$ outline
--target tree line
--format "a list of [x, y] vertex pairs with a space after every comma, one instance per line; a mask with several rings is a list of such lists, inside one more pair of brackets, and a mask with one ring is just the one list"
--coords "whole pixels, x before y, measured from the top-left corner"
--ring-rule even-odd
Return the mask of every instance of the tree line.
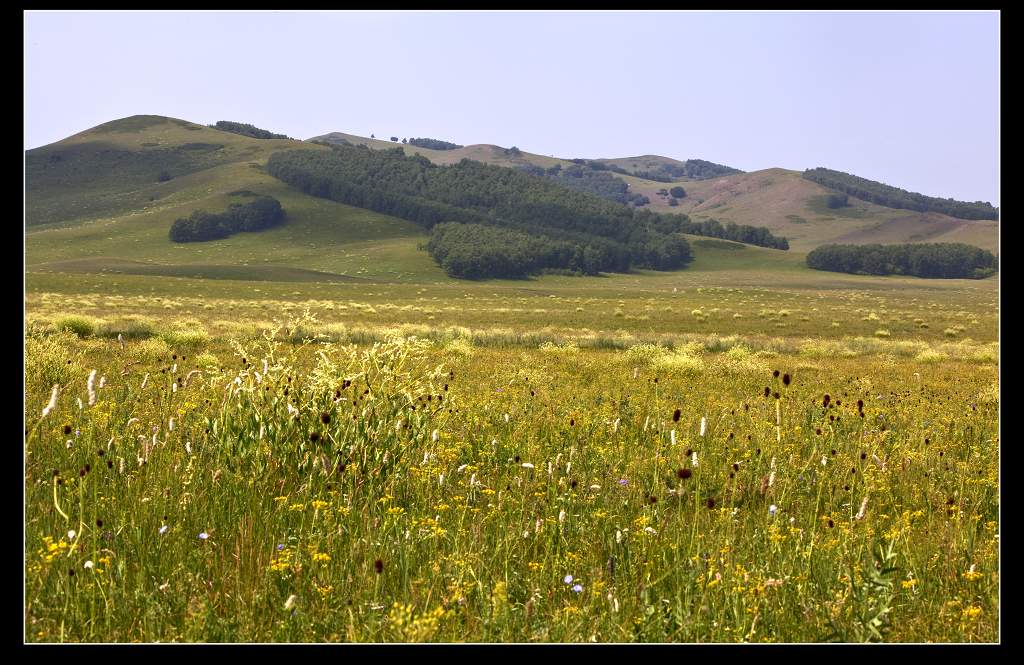
[[518, 167], [525, 172], [538, 177], [547, 177], [564, 186], [591, 194], [624, 205], [632, 205], [638, 207], [649, 204], [651, 200], [646, 196], [630, 191], [626, 182], [615, 176], [606, 169], [593, 167], [594, 163], [583, 166], [574, 164], [563, 169], [562, 164], [557, 164], [547, 169], [531, 164], [522, 165]]
[[978, 201], [972, 203], [946, 198], [932, 197], [908, 191], [879, 182], [870, 180], [839, 171], [820, 167], [804, 171], [803, 177], [824, 186], [870, 202], [892, 208], [913, 210], [919, 212], [936, 212], [963, 219], [998, 219], [998, 209], [986, 202]]
[[408, 145], [429, 149], [438, 150], [452, 150], [461, 148], [465, 146], [441, 140], [429, 138], [412, 138], [407, 141]]
[[175, 242], [194, 242], [221, 239], [239, 232], [258, 231], [278, 225], [284, 221], [285, 214], [278, 199], [267, 196], [258, 196], [245, 204], [231, 204], [224, 213], [211, 213], [201, 210], [196, 210], [188, 218], [179, 218], [172, 223], [169, 233], [170, 239]]
[[267, 130], [258, 128], [250, 124], [227, 121], [219, 121], [210, 127], [215, 129], [238, 134], [252, 138], [261, 139], [290, 139], [287, 135], [273, 133]]
[[690, 258], [689, 246], [680, 234], [693, 225], [685, 215], [661, 215], [624, 206], [522, 171], [468, 160], [449, 166], [436, 166], [420, 155], [406, 156], [400, 148], [376, 152], [364, 146], [334, 146], [324, 151], [283, 151], [272, 154], [267, 164], [267, 173], [307, 193], [409, 220], [431, 229], [447, 222], [475, 228], [453, 229], [449, 226], [433, 231], [427, 251], [452, 275], [462, 277], [523, 276], [547, 269], [571, 270], [587, 274], [627, 271], [634, 267], [667, 270], [682, 268]]
[[860, 274], [883, 275], [907, 275], [928, 278], [985, 278], [997, 271], [997, 259], [991, 252], [972, 246], [960, 243], [932, 243], [890, 245], [871, 244], [867, 245], [823, 245], [811, 251], [806, 258], [807, 267], [820, 270]]

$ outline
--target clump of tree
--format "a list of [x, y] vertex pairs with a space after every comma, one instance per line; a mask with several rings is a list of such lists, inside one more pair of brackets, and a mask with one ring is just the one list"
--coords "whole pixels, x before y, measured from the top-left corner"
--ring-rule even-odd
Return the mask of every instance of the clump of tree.
[[239, 232], [259, 231], [278, 225], [284, 221], [285, 214], [278, 199], [267, 196], [258, 196], [243, 204], [231, 204], [224, 213], [211, 213], [201, 210], [194, 211], [189, 217], [177, 219], [171, 226], [169, 233], [170, 239], [175, 242], [194, 242], [221, 239]]
[[687, 194], [684, 188], [680, 186], [676, 186], [671, 188], [669, 192], [673, 198], [678, 199], [686, 198]]
[[452, 150], [464, 147], [464, 146], [441, 140], [429, 138], [413, 138], [408, 140], [408, 144], [418, 147], [435, 150]]
[[681, 231], [689, 234], [722, 239], [775, 249], [788, 250], [789, 244], [787, 238], [774, 236], [766, 227], [759, 227], [748, 225], [741, 225], [731, 222], [723, 225], [714, 218], [699, 222], [687, 219], [680, 227]]
[[227, 121], [219, 121], [210, 127], [220, 130], [258, 139], [289, 139], [291, 138], [283, 134], [278, 134], [262, 129], [256, 127], [250, 124]]
[[641, 206], [650, 203], [649, 198], [638, 193], [630, 192], [627, 183], [611, 174], [603, 163], [591, 162], [583, 165], [574, 164], [563, 169], [561, 164], [557, 164], [547, 169], [531, 164], [519, 166], [523, 171], [539, 177], [547, 177], [564, 186], [591, 194], [625, 205]]
[[[324, 151], [296, 150], [273, 153], [267, 163], [267, 173], [309, 194], [403, 218], [431, 229], [441, 223], [495, 227], [544, 241], [540, 244], [512, 243], [544, 258], [535, 261], [509, 260], [502, 264], [501, 275], [528, 274], [544, 269], [567, 269], [592, 274], [597, 271], [624, 272], [634, 267], [667, 270], [682, 268], [691, 256], [683, 233], [711, 234], [728, 232], [719, 223], [693, 223], [684, 215], [663, 215], [609, 201], [584, 191], [562, 185], [551, 177], [464, 159], [451, 166], [437, 166], [421, 155], [406, 156], [400, 147], [376, 152], [364, 146], [334, 146]], [[466, 245], [494, 236], [490, 230], [462, 230], [455, 234], [444, 233], [431, 244], [431, 253], [441, 264], [448, 257], [442, 248], [453, 244]], [[763, 228], [748, 237], [766, 246], [778, 246], [780, 241]], [[479, 270], [459, 268], [470, 263], [452, 258], [451, 274], [481, 276]], [[557, 243], [569, 243], [571, 251]]]
[[[631, 175], [652, 181], [669, 183], [681, 178], [692, 180], [701, 180], [741, 173], [738, 169], [698, 159], [691, 159], [682, 164], [676, 163], [665, 163], [659, 164], [653, 168], [641, 169], [635, 166], [632, 172], [613, 164], [601, 164], [608, 169], [618, 173]], [[589, 162], [593, 166], [597, 162]], [[576, 161], [587, 161], [585, 160], [572, 160]]]
[[928, 196], [908, 191], [879, 182], [870, 180], [839, 171], [819, 167], [814, 169], [808, 169], [803, 173], [804, 178], [848, 195], [880, 205], [893, 208], [913, 210], [919, 212], [936, 212], [963, 219], [998, 219], [998, 209], [987, 202], [977, 201], [972, 203]]
[[691, 159], [686, 161], [684, 169], [684, 175], [693, 180], [701, 180], [730, 175], [743, 173], [743, 171], [735, 168], [699, 159]]
[[978, 279], [988, 277], [997, 271], [997, 259], [990, 251], [960, 243], [921, 243], [923, 244], [867, 245], [848, 245], [834, 244], [820, 246], [809, 253], [806, 258], [807, 265], [812, 269], [858, 274], [883, 275], [907, 275], [928, 278], [965, 278]]

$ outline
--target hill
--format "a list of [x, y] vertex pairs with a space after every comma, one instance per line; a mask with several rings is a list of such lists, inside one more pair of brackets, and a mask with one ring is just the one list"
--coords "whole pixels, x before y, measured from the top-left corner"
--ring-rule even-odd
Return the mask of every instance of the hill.
[[[447, 281], [445, 274], [420, 247], [428, 241], [427, 231], [412, 222], [304, 194], [265, 173], [269, 155], [284, 150], [328, 151], [308, 141], [253, 138], [178, 119], [155, 116], [133, 116], [105, 124], [26, 153], [26, 263], [29, 270], [135, 271], [141, 263], [146, 273], [174, 275], [194, 274], [273, 279], [278, 275], [307, 280], [360, 278], [387, 281]], [[849, 207], [831, 211], [824, 203], [831, 190], [803, 178], [798, 171], [772, 169], [684, 183], [688, 195], [673, 209], [659, 192], [667, 184], [616, 173], [633, 191], [649, 196], [653, 212], [687, 212], [695, 222], [711, 220], [765, 227], [789, 240], [797, 254], [826, 243], [962, 242], [995, 251], [999, 232], [996, 221], [965, 221], [939, 214], [897, 210], [853, 199]], [[206, 243], [178, 245], [167, 241], [170, 223], [199, 209], [218, 211], [239, 200], [232, 193], [245, 190], [279, 199], [289, 219], [282, 227]], [[572, 167], [575, 162], [483, 143], [452, 150], [432, 150], [399, 144], [406, 154], [421, 154], [435, 164], [452, 164], [466, 158], [501, 166]], [[317, 138], [329, 142], [341, 140], [378, 149], [395, 149], [395, 143], [334, 132]], [[637, 168], [684, 162], [647, 155]], [[695, 268], [706, 266], [700, 246], [694, 246]]]
[[[134, 272], [175, 276], [192, 274], [231, 279], [331, 281], [355, 277], [389, 281], [445, 279], [444, 274], [417, 245], [427, 240], [423, 229], [407, 221], [303, 194], [267, 174], [264, 168], [269, 155], [282, 149], [324, 151], [328, 148], [294, 140], [252, 138], [176, 119], [157, 116], [135, 116], [105, 124], [26, 153], [26, 267], [28, 271], [81, 272]], [[194, 210], [223, 211], [232, 203], [242, 202], [240, 191], [269, 196], [279, 200], [288, 217], [284, 225], [256, 233], [246, 233], [210, 242], [180, 244], [169, 241], [168, 232], [175, 219], [189, 216]], [[166, 169], [172, 177], [161, 183], [158, 173]]]
[[631, 190], [650, 197], [652, 209], [663, 211], [676, 210], [687, 213], [696, 221], [715, 219], [721, 222], [766, 226], [773, 233], [787, 237], [793, 250], [806, 251], [825, 243], [851, 243], [960, 242], [995, 251], [998, 244], [998, 222], [991, 220], [964, 220], [937, 213], [895, 209], [852, 198], [846, 208], [828, 209], [826, 201], [832, 190], [804, 178], [799, 171], [774, 168], [699, 181], [685, 183], [686, 197], [678, 201], [678, 207], [670, 208], [667, 197], [657, 194], [668, 185], [623, 175]]
[[[806, 179], [800, 171], [772, 168], [697, 180], [683, 176], [675, 177], [671, 183], [620, 173], [613, 174], [629, 185], [629, 192], [649, 198], [647, 207], [656, 212], [683, 212], [696, 221], [715, 219], [720, 222], [766, 227], [774, 234], [786, 237], [794, 250], [805, 252], [825, 243], [865, 244], [870, 243], [942, 242], [965, 243], [995, 252], [998, 245], [998, 222], [993, 220], [965, 220], [938, 213], [892, 208], [853, 198], [847, 208], [828, 209], [827, 198], [834, 190]], [[437, 165], [453, 164], [465, 158], [501, 166], [524, 168], [531, 165], [547, 169], [559, 164], [563, 169], [576, 165], [572, 159], [562, 159], [521, 151], [519, 155], [512, 155], [509, 149], [487, 144], [470, 145], [456, 150], [430, 150], [337, 132], [309, 139], [368, 146], [373, 149], [392, 149], [400, 145], [407, 155], [419, 153]], [[588, 160], [637, 173], [685, 168], [688, 163], [715, 164], [701, 160], [684, 161], [656, 155], [645, 156]], [[672, 188], [675, 183], [684, 185], [687, 196], [670, 205], [670, 196], [658, 192]]]

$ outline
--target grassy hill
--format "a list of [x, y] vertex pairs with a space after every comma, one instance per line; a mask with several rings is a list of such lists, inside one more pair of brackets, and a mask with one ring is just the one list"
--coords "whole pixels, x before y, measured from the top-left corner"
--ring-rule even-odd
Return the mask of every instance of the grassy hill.
[[697, 221], [713, 218], [723, 223], [731, 222], [768, 227], [773, 233], [787, 237], [792, 249], [805, 252], [824, 243], [962, 242], [995, 251], [998, 243], [998, 222], [985, 220], [963, 220], [936, 213], [922, 213], [885, 207], [852, 198], [848, 207], [830, 210], [824, 202], [831, 190], [802, 178], [799, 171], [774, 168], [700, 181], [683, 183], [687, 193], [676, 208], [669, 207], [667, 197], [658, 196], [658, 190], [671, 186], [630, 176], [622, 176], [632, 190], [650, 197], [652, 209], [663, 211], [677, 210], [688, 214]]
[[[388, 282], [439, 282], [449, 279], [418, 246], [428, 238], [421, 228], [407, 221], [305, 195], [263, 172], [269, 154], [282, 149], [326, 150], [310, 142], [280, 139], [260, 140], [162, 116], [134, 116], [101, 125], [58, 142], [26, 152], [26, 265], [29, 273], [108, 273], [276, 281], [334, 282], [365, 279]], [[995, 250], [998, 236], [997, 222], [959, 220], [941, 215], [895, 210], [851, 199], [851, 207], [830, 211], [823, 202], [829, 190], [802, 178], [799, 172], [773, 169], [685, 183], [688, 194], [675, 209], [656, 193], [667, 184], [622, 175], [632, 189], [648, 195], [655, 210], [685, 212], [696, 218], [765, 226], [789, 238], [793, 249], [787, 256], [768, 250], [758, 256], [778, 257], [779, 268], [799, 271], [803, 253], [825, 242], [963, 242]], [[244, 190], [276, 197], [287, 211], [287, 221], [282, 227], [206, 243], [172, 244], [166, 235], [172, 221], [199, 208], [215, 211], [225, 209]], [[572, 164], [568, 161], [525, 152], [515, 155], [496, 145], [473, 145], [445, 152], [405, 145], [405, 153], [419, 153], [441, 165], [467, 158], [503, 166]], [[317, 138], [362, 143], [376, 149], [395, 148], [395, 143], [334, 132]], [[604, 161], [630, 165], [633, 158], [641, 170], [668, 158], [647, 156]], [[700, 257], [709, 250], [695, 242], [696, 260], [686, 273], [715, 269]], [[714, 250], [715, 255], [731, 256], [730, 261], [748, 261], [756, 252]]]
[[[161, 116], [136, 116], [102, 125], [59, 142], [27, 152], [26, 269], [31, 272], [110, 272], [275, 280], [331, 281], [348, 278], [370, 278], [382, 280], [443, 279], [444, 275], [417, 245], [427, 237], [421, 228], [409, 222], [302, 194], [262, 171], [270, 153], [282, 149], [326, 150], [320, 146], [293, 140], [259, 140]], [[234, 193], [245, 190], [278, 198], [288, 217], [281, 227], [209, 242], [180, 244], [168, 241], [170, 223], [198, 208], [216, 212], [241, 199]], [[170, 170], [172, 179], [159, 183], [159, 171]]]

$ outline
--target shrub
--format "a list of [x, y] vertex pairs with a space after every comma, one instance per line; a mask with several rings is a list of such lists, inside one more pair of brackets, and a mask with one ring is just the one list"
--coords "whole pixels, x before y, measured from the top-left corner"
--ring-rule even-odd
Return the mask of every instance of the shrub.
[[76, 315], [69, 315], [59, 318], [55, 323], [55, 328], [59, 331], [69, 331], [82, 338], [91, 336], [95, 334], [97, 326], [97, 320], [91, 317]]

